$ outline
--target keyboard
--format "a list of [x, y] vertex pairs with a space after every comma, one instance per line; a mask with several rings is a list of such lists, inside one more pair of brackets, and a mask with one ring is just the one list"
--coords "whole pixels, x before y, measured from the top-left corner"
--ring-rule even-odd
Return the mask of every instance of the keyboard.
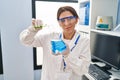
[[89, 74], [96, 80], [109, 80], [110, 76], [110, 75], [106, 73], [98, 67], [95, 65], [94, 64], [90, 64], [89, 69]]

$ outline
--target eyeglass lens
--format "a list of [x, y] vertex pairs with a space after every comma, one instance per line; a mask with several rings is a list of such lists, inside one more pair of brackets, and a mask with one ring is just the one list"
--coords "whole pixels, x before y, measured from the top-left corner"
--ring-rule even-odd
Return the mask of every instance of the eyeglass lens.
[[71, 21], [71, 20], [76, 18], [76, 16], [69, 16], [67, 17], [66, 17], [58, 19], [58, 21], [64, 23], [65, 21], [66, 18], [68, 20], [66, 21]]

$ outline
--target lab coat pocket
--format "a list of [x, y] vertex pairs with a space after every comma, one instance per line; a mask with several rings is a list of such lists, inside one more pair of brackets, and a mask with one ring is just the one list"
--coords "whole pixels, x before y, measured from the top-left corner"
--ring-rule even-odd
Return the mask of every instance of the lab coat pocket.
[[72, 74], [72, 72], [68, 72], [60, 71], [62, 72], [57, 72], [55, 76], [55, 80], [70, 80], [70, 78]]

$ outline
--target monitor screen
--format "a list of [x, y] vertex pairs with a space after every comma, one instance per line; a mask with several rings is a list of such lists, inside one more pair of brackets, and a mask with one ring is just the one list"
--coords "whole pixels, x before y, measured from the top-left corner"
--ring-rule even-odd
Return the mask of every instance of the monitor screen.
[[93, 31], [91, 31], [90, 36], [90, 45], [92, 57], [94, 59], [96, 59], [103, 62], [111, 67], [113, 67], [117, 69], [120, 69], [120, 37], [119, 36], [115, 36], [106, 34]]

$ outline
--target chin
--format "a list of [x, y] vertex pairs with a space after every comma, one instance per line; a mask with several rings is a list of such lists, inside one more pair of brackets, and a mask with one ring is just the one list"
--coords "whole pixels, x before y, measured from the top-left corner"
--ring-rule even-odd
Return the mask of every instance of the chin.
[[65, 32], [69, 34], [73, 33], [73, 29], [72, 31], [70, 30]]

